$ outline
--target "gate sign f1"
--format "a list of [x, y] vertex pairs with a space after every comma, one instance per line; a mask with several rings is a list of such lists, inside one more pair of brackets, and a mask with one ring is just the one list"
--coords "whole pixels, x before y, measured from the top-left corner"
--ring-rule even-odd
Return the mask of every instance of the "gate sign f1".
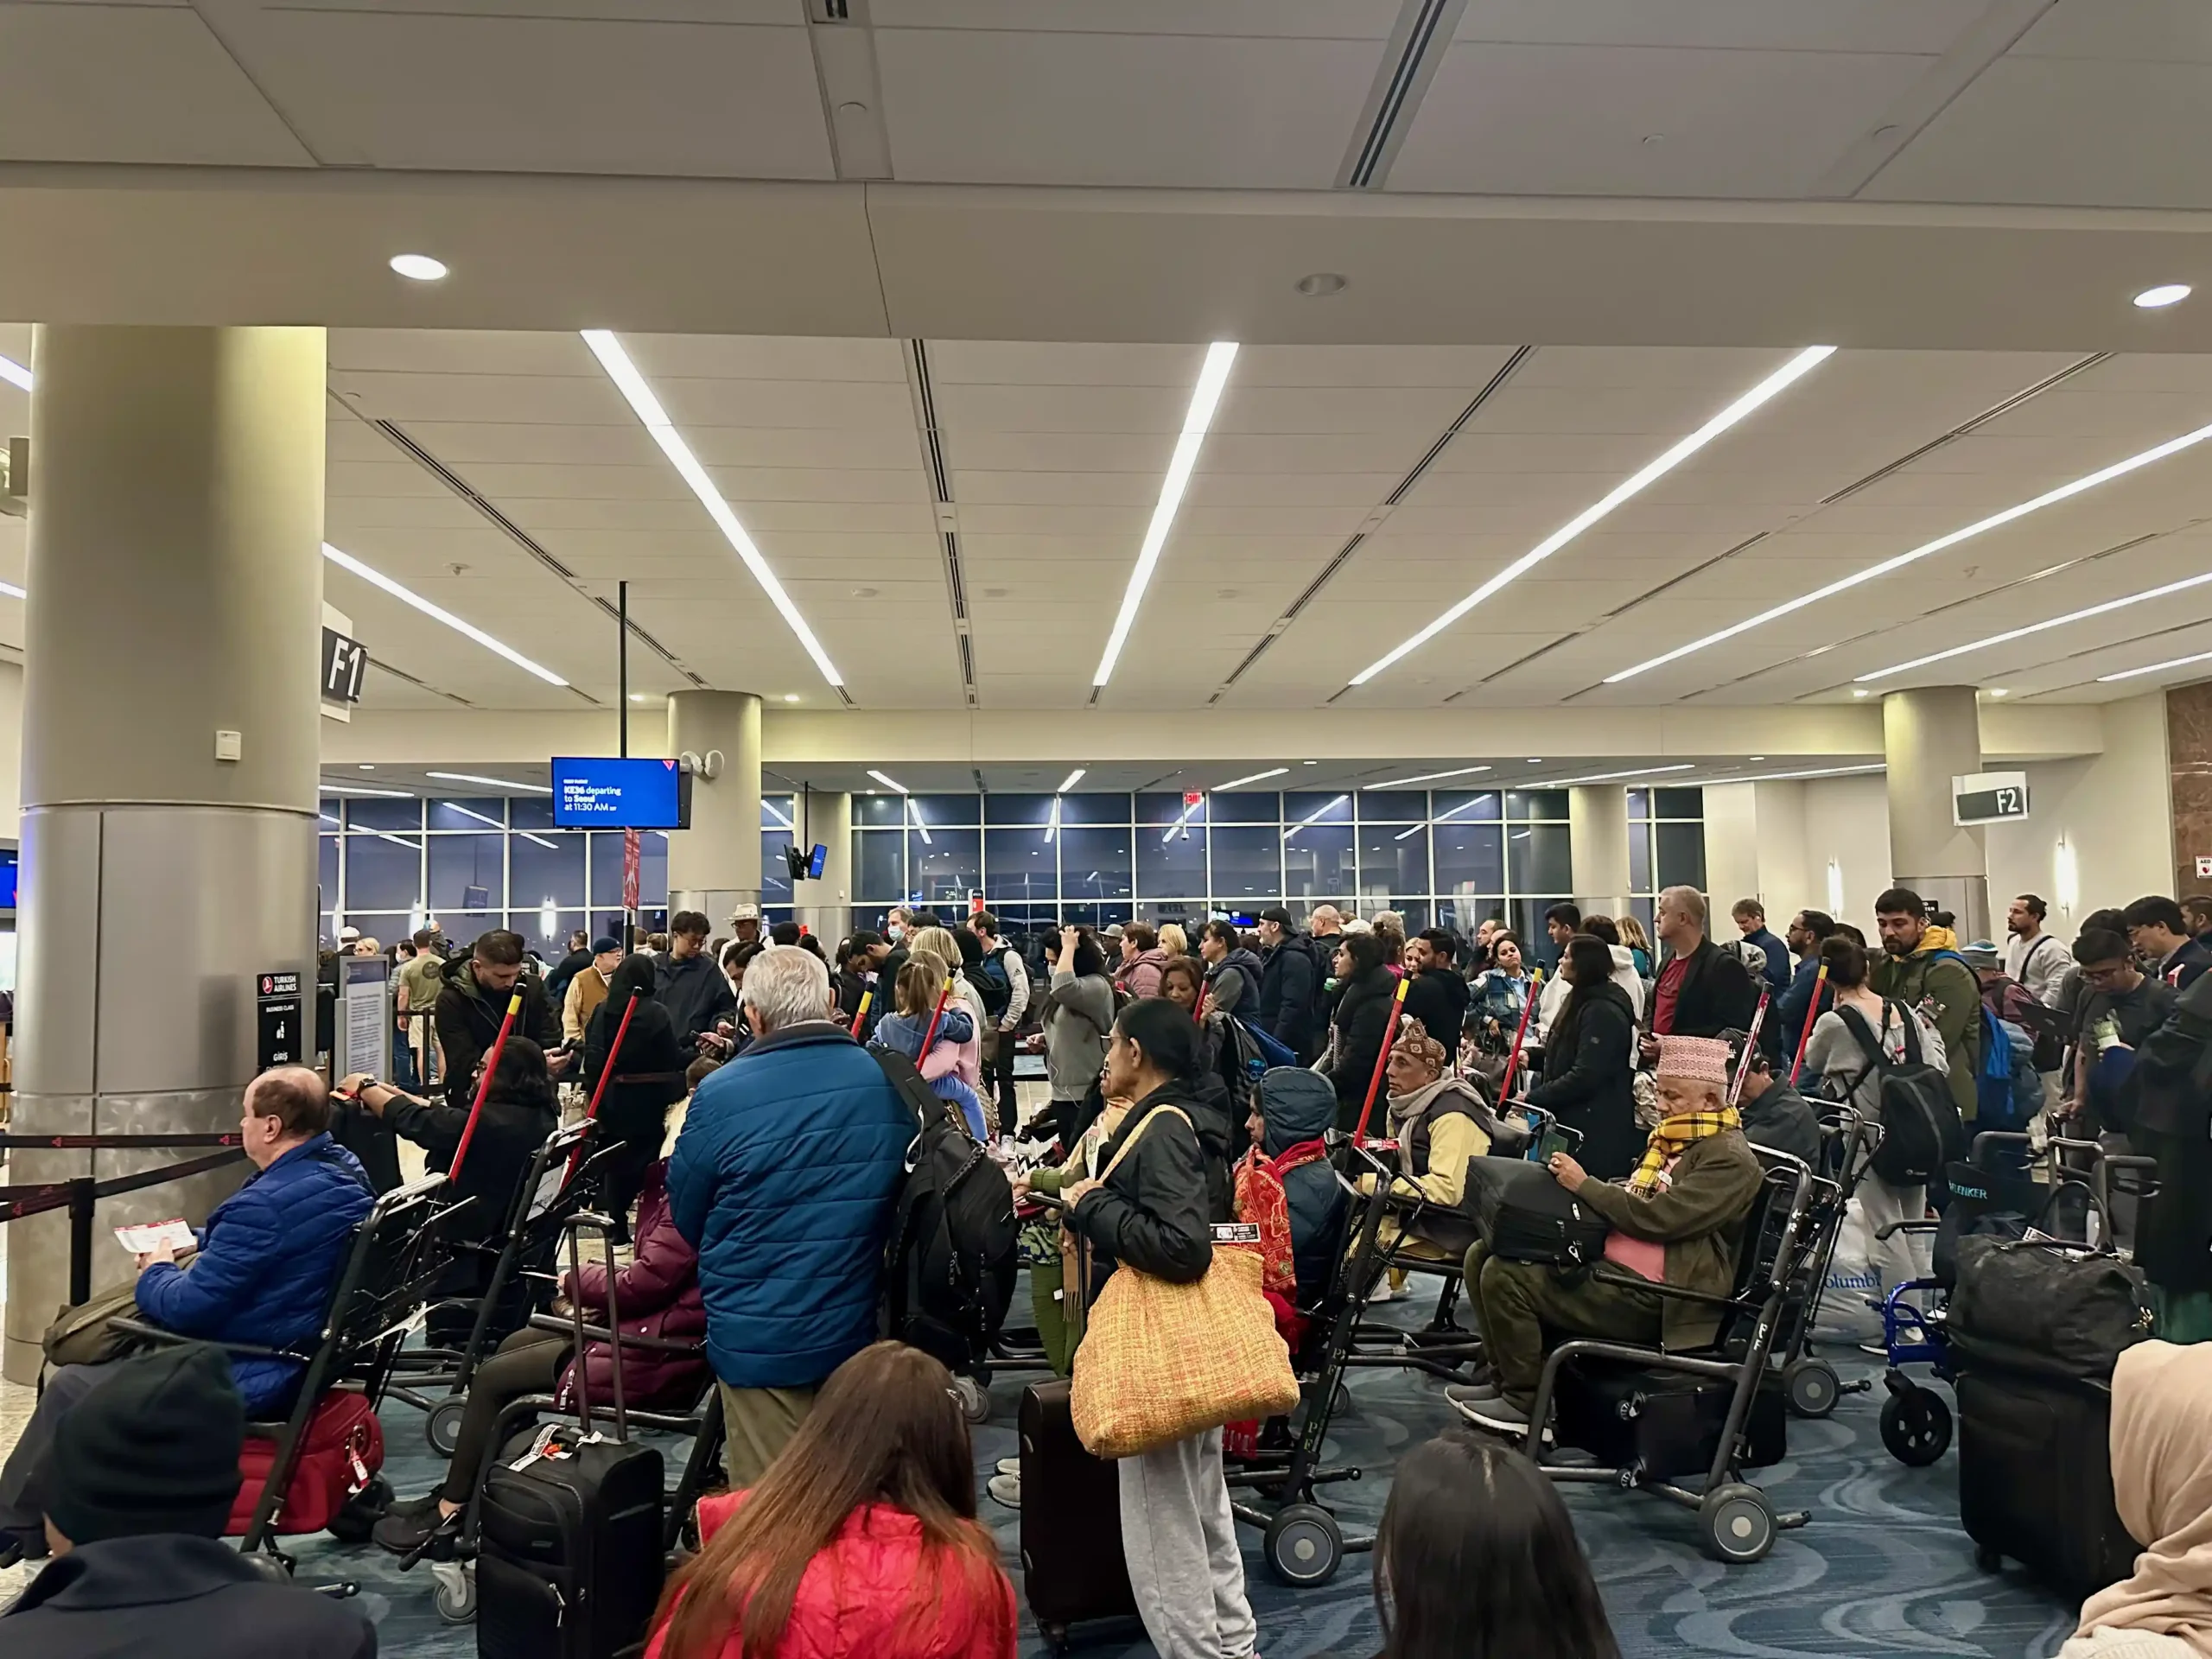
[[1953, 777], [1954, 823], [1961, 827], [1993, 822], [2024, 820], [2030, 816], [2030, 796], [2027, 778], [2024, 772], [2003, 772]]
[[351, 703], [359, 701], [367, 661], [366, 646], [326, 626], [321, 631], [320, 696], [326, 701]]

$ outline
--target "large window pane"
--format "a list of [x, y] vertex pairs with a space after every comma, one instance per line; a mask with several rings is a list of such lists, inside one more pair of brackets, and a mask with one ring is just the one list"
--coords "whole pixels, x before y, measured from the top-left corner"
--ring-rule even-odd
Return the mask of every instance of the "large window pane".
[[1246, 901], [1264, 905], [1282, 898], [1281, 842], [1278, 830], [1270, 823], [1253, 826], [1216, 826], [1211, 830], [1212, 896], [1217, 904], [1230, 908]]
[[876, 826], [895, 826], [902, 823], [906, 817], [906, 798], [894, 794], [871, 793], [853, 796], [852, 799], [853, 820], [855, 824]]
[[505, 836], [486, 833], [480, 835], [434, 835], [429, 837], [428, 898], [433, 907], [467, 906], [476, 909], [505, 905]]
[[1360, 823], [1397, 823], [1402, 824], [1421, 820], [1429, 815], [1427, 794], [1420, 791], [1375, 791], [1360, 792], [1356, 798]]
[[1281, 796], [1275, 791], [1236, 791], [1209, 795], [1208, 813], [1214, 823], [1277, 824], [1281, 822]]
[[1453, 821], [1496, 822], [1503, 816], [1503, 796], [1497, 791], [1440, 791], [1433, 792], [1432, 802], [1434, 817]]
[[1512, 821], [1535, 820], [1566, 822], [1569, 817], [1568, 791], [1562, 790], [1508, 791], [1506, 797], [1506, 817]]
[[1005, 826], [1034, 825], [1040, 829], [1049, 822], [1052, 797], [1046, 794], [988, 794], [983, 801], [986, 824]]
[[933, 830], [941, 823], [955, 827], [974, 827], [981, 823], [981, 798], [974, 793], [917, 795], [912, 798], [913, 804], [919, 810], [922, 821]]
[[[623, 835], [620, 832], [594, 831], [589, 837], [590, 906], [596, 915], [620, 909], [623, 902]], [[664, 907], [667, 902], [667, 838], [664, 832], [647, 830], [640, 834], [639, 908]]]
[[569, 950], [568, 936], [575, 931], [590, 931], [584, 910], [545, 910], [512, 912], [507, 925], [524, 937], [528, 949], [534, 950], [549, 965], [556, 964]]
[[420, 838], [388, 840], [379, 836], [349, 835], [344, 838], [346, 902], [347, 910], [409, 910], [423, 903]]
[[1409, 834], [1406, 829], [1385, 825], [1363, 825], [1359, 831], [1358, 891], [1363, 894], [1394, 893], [1426, 895], [1430, 890], [1428, 860], [1429, 830], [1415, 826]]
[[1309, 819], [1318, 823], [1350, 823], [1354, 817], [1349, 792], [1290, 791], [1283, 796], [1283, 821], [1286, 826]]
[[[586, 836], [577, 832], [547, 834], [533, 832], [531, 836], [514, 836], [511, 841], [511, 868], [514, 905], [551, 902], [562, 908], [582, 908], [586, 901]], [[620, 896], [619, 836], [616, 895]]]
[[897, 830], [856, 830], [854, 833], [853, 866], [855, 876], [855, 902], [879, 905], [902, 902], [906, 896], [905, 836]]
[[1625, 791], [1628, 814], [1631, 820], [1647, 818], [1651, 816], [1649, 793], [1648, 790], [1631, 788]]
[[1140, 827], [1136, 831], [1137, 894], [1141, 899], [1191, 898], [1203, 901], [1207, 893], [1206, 861], [1206, 830], [1196, 821], [1179, 830], [1171, 825]]
[[554, 828], [552, 802], [550, 795], [525, 794], [507, 798], [507, 823], [512, 829], [537, 830]]
[[503, 911], [490, 911], [453, 909], [435, 912], [435, 917], [448, 939], [467, 950], [475, 939], [486, 931], [506, 929], [510, 926], [510, 917]]
[[[1131, 836], [1128, 829], [1064, 827], [1060, 834], [1063, 897], [1071, 901], [1102, 904], [1132, 897]], [[1093, 797], [1096, 799], [1127, 800], [1127, 797]]]
[[402, 831], [419, 830], [422, 826], [423, 801], [411, 797], [401, 799], [377, 798], [347, 798], [344, 804], [347, 828]]
[[1647, 822], [1631, 820], [1629, 826], [1628, 844], [1630, 892], [1634, 893], [1653, 893], [1651, 848], [1650, 842], [1651, 827]]
[[1433, 831], [1435, 891], [1440, 893], [1480, 895], [1503, 893], [1506, 887], [1501, 826], [1454, 820], [1435, 825]]
[[762, 898], [764, 903], [791, 904], [793, 898], [793, 887], [785, 857], [785, 850], [794, 843], [792, 835], [784, 830], [764, 830], [761, 836]]
[[504, 830], [506, 824], [505, 800], [499, 798], [452, 799], [432, 799], [427, 803], [429, 828], [435, 830], [474, 831], [487, 829]]
[[982, 886], [981, 830], [971, 829], [932, 829], [927, 843], [917, 830], [907, 831], [907, 858], [911, 891], [923, 903], [936, 907], [942, 915], [956, 918], [965, 914], [969, 893]]
[[1655, 791], [1656, 810], [1654, 816], [1660, 818], [1702, 819], [1702, 789], [1694, 788], [1661, 788]]
[[322, 908], [327, 912], [336, 905], [340, 898], [339, 878], [340, 868], [339, 836], [325, 835], [318, 836], [318, 881]]
[[1311, 899], [1349, 898], [1354, 889], [1353, 830], [1348, 825], [1316, 824], [1300, 830], [1283, 843], [1286, 896], [1294, 899]]
[[[1183, 819], [1185, 811], [1185, 791], [1148, 791], [1135, 796], [1136, 823], [1162, 827]], [[1204, 822], [1206, 815], [1207, 799], [1201, 791], [1186, 791], [1201, 793], [1201, 800], [1188, 821], [1194, 823]]]
[[1062, 796], [1061, 819], [1063, 823], [1090, 825], [1126, 824], [1130, 822], [1130, 798], [1127, 793], [1077, 792]]
[[1510, 889], [1517, 894], [1541, 893], [1565, 893], [1572, 891], [1571, 833], [1567, 825], [1540, 823], [1510, 826], [1507, 839]]
[[1656, 847], [1656, 879], [1659, 888], [1684, 884], [1704, 891], [1706, 885], [1705, 831], [1702, 823], [1660, 823], [1654, 826]]
[[1046, 843], [1041, 829], [988, 829], [983, 832], [985, 868], [983, 888], [988, 904], [995, 906], [1007, 904], [1052, 905], [1058, 898], [1057, 842]]
[[764, 794], [761, 798], [761, 827], [764, 830], [792, 830], [796, 821], [797, 808], [795, 797], [789, 795], [774, 795]]

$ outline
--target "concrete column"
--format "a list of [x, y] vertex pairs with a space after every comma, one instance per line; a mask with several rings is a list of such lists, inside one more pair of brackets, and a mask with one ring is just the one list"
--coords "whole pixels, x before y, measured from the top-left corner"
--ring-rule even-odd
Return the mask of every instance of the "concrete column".
[[[22, 883], [14, 1127], [21, 1133], [149, 1133], [234, 1129], [243, 1090], [257, 1064], [256, 975], [290, 970], [311, 988], [315, 940], [326, 353], [321, 328], [41, 327], [35, 342], [22, 789]], [[14, 1382], [35, 1376], [40, 1333], [67, 1293], [67, 1223], [48, 1214], [10, 1226], [3, 1371]], [[95, 1290], [128, 1275], [111, 1226], [180, 1214], [196, 1221], [239, 1180], [243, 1166], [104, 1200], [94, 1226]], [[175, 1162], [191, 1153], [17, 1153], [10, 1179], [31, 1183], [87, 1173], [103, 1179]], [[219, 734], [237, 734], [237, 760], [218, 760]]]
[[687, 690], [671, 694], [667, 702], [670, 755], [721, 756], [715, 777], [693, 776], [691, 829], [669, 834], [670, 910], [693, 909], [703, 912], [718, 931], [735, 903], [759, 903], [761, 894], [760, 838], [761, 700], [751, 693]]
[[1576, 902], [1584, 913], [1619, 916], [1628, 909], [1630, 891], [1629, 823], [1625, 790], [1618, 785], [1583, 785], [1569, 790], [1571, 874]]
[[799, 798], [797, 842], [804, 849], [820, 842], [827, 848], [822, 879], [794, 883], [796, 918], [824, 940], [827, 950], [852, 929], [850, 853], [852, 838], [851, 797], [848, 792], [807, 791]]
[[1981, 770], [1978, 704], [1974, 687], [1939, 687], [1889, 693], [1883, 702], [1891, 873], [1895, 881], [1955, 914], [1961, 941], [1991, 938], [1986, 863], [1982, 829], [1954, 824], [1951, 779]]

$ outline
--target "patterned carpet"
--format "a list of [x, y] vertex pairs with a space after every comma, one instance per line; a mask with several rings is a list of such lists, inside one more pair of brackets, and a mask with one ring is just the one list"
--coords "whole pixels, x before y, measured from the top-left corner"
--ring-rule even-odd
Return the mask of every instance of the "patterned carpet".
[[[1956, 1521], [1955, 1452], [1929, 1470], [1908, 1470], [1886, 1454], [1876, 1429], [1879, 1393], [1847, 1395], [1832, 1420], [1789, 1424], [1789, 1458], [1758, 1477], [1779, 1507], [1811, 1510], [1812, 1523], [1783, 1537], [1764, 1562], [1725, 1568], [1698, 1553], [1692, 1514], [1649, 1496], [1570, 1485], [1567, 1496], [1625, 1656], [1978, 1656], [1984, 1659], [2049, 1659], [2074, 1626], [2071, 1610], [2010, 1568], [2001, 1579], [1980, 1574]], [[1329, 1489], [1349, 1532], [1372, 1529], [1388, 1494], [1388, 1470], [1401, 1451], [1453, 1421], [1437, 1382], [1407, 1371], [1373, 1370], [1352, 1373], [1353, 1408], [1335, 1423], [1330, 1457], [1367, 1467], [1366, 1480]], [[1297, 1593], [1277, 1586], [1261, 1562], [1257, 1534], [1246, 1532], [1249, 1583], [1268, 1659], [1366, 1659], [1379, 1645], [1365, 1556], [1352, 1556], [1334, 1583]], [[428, 1569], [401, 1575], [378, 1551], [341, 1548], [327, 1536], [298, 1544], [302, 1580], [359, 1580], [386, 1653], [412, 1659], [454, 1659], [474, 1652], [474, 1631], [442, 1624], [430, 1605]], [[426, 1491], [436, 1472], [413, 1411], [394, 1405], [385, 1413], [391, 1454], [387, 1471], [403, 1494]], [[995, 1385], [994, 1418], [976, 1434], [979, 1477], [1016, 1449], [1013, 1422], [1022, 1379], [1011, 1376]], [[1079, 1630], [1076, 1652], [1100, 1659], [1142, 1659], [1155, 1652], [1134, 1623]], [[985, 1499], [984, 1509], [1014, 1563], [1019, 1518]], [[1878, 1363], [1854, 1354], [1847, 1340], [1827, 1349], [1846, 1375], [1872, 1375]], [[1033, 1631], [1025, 1630], [1024, 1659], [1045, 1650]]]

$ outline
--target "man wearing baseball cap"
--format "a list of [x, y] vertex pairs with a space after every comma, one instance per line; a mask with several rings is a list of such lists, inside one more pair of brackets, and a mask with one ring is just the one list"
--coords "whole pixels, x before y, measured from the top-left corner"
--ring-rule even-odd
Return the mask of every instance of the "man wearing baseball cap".
[[170, 1659], [372, 1659], [378, 1649], [374, 1627], [359, 1607], [275, 1579], [221, 1539], [239, 1491], [245, 1408], [220, 1349], [194, 1342], [115, 1363], [111, 1375], [58, 1425], [52, 1449], [44, 1525], [53, 1559], [0, 1618], [0, 1650], [13, 1659], [146, 1653]]
[[1479, 1242], [1466, 1255], [1465, 1283], [1479, 1287], [1474, 1304], [1493, 1376], [1488, 1382], [1446, 1390], [1455, 1407], [1474, 1425], [1511, 1435], [1524, 1433], [1543, 1362], [1545, 1330], [1682, 1351], [1713, 1342], [1723, 1315], [1716, 1306], [1657, 1294], [1637, 1281], [1662, 1283], [1713, 1297], [1726, 1297], [1732, 1288], [1742, 1229], [1764, 1176], [1734, 1108], [1727, 1104], [1730, 1046], [1719, 1039], [1664, 1036], [1656, 1069], [1660, 1105], [1642, 1160], [1624, 1185], [1596, 1182], [1566, 1153], [1554, 1154], [1548, 1166], [1558, 1184], [1612, 1226], [1602, 1263], [1592, 1269], [1491, 1259]]

